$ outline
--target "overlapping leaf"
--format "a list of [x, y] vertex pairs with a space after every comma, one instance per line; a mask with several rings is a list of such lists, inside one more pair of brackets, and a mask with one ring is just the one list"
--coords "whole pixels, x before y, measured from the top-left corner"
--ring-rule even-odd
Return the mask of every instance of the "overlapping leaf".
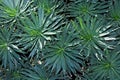
[[20, 45], [22, 45], [24, 50], [28, 49], [28, 52], [30, 52], [30, 57], [33, 57], [34, 55], [39, 53], [39, 51], [41, 51], [43, 47], [44, 46], [46, 41], [51, 40], [52, 40], [51, 36], [53, 36], [60, 32], [58, 29], [59, 29], [59, 28], [62, 24], [59, 23], [62, 21], [62, 17], [60, 16], [55, 16], [54, 18], [54, 13], [51, 14], [47, 16], [44, 15], [44, 10], [40, 8], [39, 7], [38, 13], [32, 13], [30, 17], [26, 17], [22, 19], [21, 18], [22, 26], [21, 24], [23, 32], [24, 33], [22, 33], [19, 35], [17, 35], [21, 37], [21, 38], [20, 42], [21, 41]]
[[109, 14], [109, 19], [113, 21], [114, 26], [119, 26], [120, 22], [120, 10], [119, 12], [120, 9], [119, 4], [120, 6], [120, 1], [119, 0], [115, 0], [113, 4], [112, 2], [112, 6], [111, 4]]
[[95, 54], [96, 50], [98, 52], [105, 48], [112, 49], [113, 49], [113, 45], [110, 45], [111, 40], [112, 41], [115, 41], [116, 40], [115, 35], [115, 33], [114, 33], [116, 29], [113, 29], [111, 24], [108, 22], [107, 24], [103, 19], [91, 18], [93, 17], [88, 17], [84, 19], [80, 18], [78, 18], [78, 24], [79, 22], [78, 26], [74, 21], [73, 24], [75, 28], [79, 34], [80, 35], [78, 35], [81, 47], [79, 48], [81, 48], [80, 53], [83, 51], [86, 51], [84, 52], [88, 54], [88, 55], [94, 52]]
[[106, 9], [110, 6], [104, 1], [100, 3], [101, 2], [92, 3], [91, 1], [83, 0], [76, 0], [72, 2], [71, 3], [68, 10], [70, 13], [69, 12], [70, 16], [76, 16], [74, 17], [79, 16], [87, 16], [85, 15], [96, 16], [102, 14], [100, 13], [105, 13], [109, 10]]
[[[120, 1], [118, 0], [0, 0], [0, 64], [0, 80], [99, 80], [120, 80], [120, 65], [119, 67], [120, 61], [120, 21], [120, 13], [119, 9]], [[65, 26], [66, 25], [63, 23], [70, 24]], [[7, 25], [12, 25], [12, 27]]]
[[[60, 73], [67, 74], [76, 73], [76, 70], [80, 70], [81, 60], [80, 55], [78, 54], [79, 52], [78, 47], [78, 43], [76, 41], [76, 34], [74, 34], [74, 30], [70, 31], [72, 30], [69, 31], [69, 28], [64, 28], [62, 33], [61, 31], [61, 33], [57, 35], [57, 41], [52, 42], [47, 45], [43, 51], [44, 55], [45, 55], [44, 57], [45, 61], [44, 61], [45, 66], [47, 66], [49, 70], [53, 71], [51, 72], [55, 71], [56, 74]], [[66, 25], [65, 27], [67, 27]], [[72, 29], [71, 27], [70, 29]]]
[[64, 1], [54, 0], [50, 1], [52, 0], [37, 0], [33, 2], [38, 2], [34, 4], [36, 4], [44, 10], [45, 14], [49, 14], [53, 12], [53, 11], [57, 13], [61, 12], [63, 9]]
[[12, 32], [14, 31], [10, 30], [7, 30], [9, 29], [2, 27], [4, 28], [0, 28], [0, 61], [2, 62], [2, 66], [5, 68], [14, 69], [18, 67], [19, 65], [20, 67], [21, 59], [21, 58], [18, 53], [22, 53], [22, 52], [18, 47], [16, 44], [17, 40], [13, 35]]
[[26, 14], [29, 13], [30, 9], [29, 10], [31, 2], [30, 0], [1, 0], [0, 7], [0, 16], [1, 20], [0, 21], [3, 23], [7, 23], [13, 21], [14, 23], [17, 19], [20, 20], [18, 18], [22, 16], [20, 15], [25, 15], [26, 12]]
[[41, 67], [43, 66], [35, 66], [35, 67], [27, 69], [23, 69], [21, 73], [24, 77], [24, 79], [29, 80], [49, 80], [49, 76], [48, 75], [44, 69], [44, 68]]
[[92, 72], [91, 75], [92, 73], [91, 78], [92, 76], [94, 80], [97, 80], [99, 77], [99, 80], [119, 80], [120, 78], [119, 74], [120, 76], [120, 65], [119, 67], [120, 61], [119, 62], [120, 58], [120, 52], [114, 50], [112, 51], [105, 50], [107, 51], [104, 51], [105, 56], [103, 57], [99, 57], [99, 59], [96, 59], [94, 63], [93, 63], [91, 67]]

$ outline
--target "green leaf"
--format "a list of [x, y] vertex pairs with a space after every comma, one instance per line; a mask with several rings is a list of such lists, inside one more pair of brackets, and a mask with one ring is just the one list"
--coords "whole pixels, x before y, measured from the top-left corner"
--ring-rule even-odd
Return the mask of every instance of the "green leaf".
[[45, 62], [45, 66], [47, 66], [49, 70], [53, 71], [51, 72], [55, 71], [56, 74], [61, 73], [65, 75], [65, 74], [69, 74], [70, 72], [75, 73], [77, 69], [78, 71], [80, 68], [81, 61], [78, 49], [78, 46], [79, 48], [78, 44], [74, 45], [74, 44], [76, 40], [76, 36], [75, 36], [73, 31], [71, 30], [73, 30], [70, 26], [69, 24], [68, 26], [64, 26], [68, 28], [63, 28], [63, 31], [59, 34], [57, 34], [57, 41], [51, 42], [47, 45], [43, 51], [43, 52], [45, 56], [44, 57], [45, 61], [43, 62]]
[[12, 21], [13, 22], [17, 22], [15, 21], [19, 20], [19, 18], [20, 18], [24, 15], [30, 12], [30, 7], [31, 1], [29, 0], [24, 1], [26, 0], [2, 0], [2, 2], [0, 4], [0, 15], [1, 21], [0, 19], [1, 23], [7, 23]]
[[21, 62], [21, 58], [17, 52], [22, 53], [24, 52], [20, 49], [19, 48], [16, 43], [15, 41], [17, 40], [15, 36], [14, 38], [12, 31], [13, 32], [12, 30], [8, 30], [8, 29], [4, 27], [0, 29], [0, 59], [1, 57], [0, 61], [2, 62], [2, 66], [5, 68], [7, 68], [11, 70], [17, 68], [19, 66], [20, 68]]
[[90, 0], [89, 1], [87, 0], [73, 0], [73, 2], [70, 2], [69, 7], [68, 5], [68, 10], [67, 11], [69, 12], [70, 16], [74, 17], [83, 16], [89, 16], [87, 15], [92, 16], [97, 16], [98, 14], [98, 16], [102, 14], [106, 14], [104, 13], [108, 12], [109, 2], [105, 1], [101, 1], [101, 2], [98, 1], [94, 3]]
[[61, 24], [60, 24], [62, 20], [62, 17], [60, 16], [54, 16], [54, 14], [53, 13], [49, 15], [44, 15], [44, 11], [40, 8], [39, 8], [37, 13], [31, 13], [31, 16], [30, 17], [26, 17], [23, 19], [21, 19], [22, 24], [21, 27], [23, 28], [21, 28], [23, 31], [24, 32], [17, 36], [21, 36], [21, 44], [22, 42], [21, 47], [22, 45], [23, 49], [25, 49], [29, 48], [30, 55], [28, 56], [32, 57], [37, 54], [40, 54], [37, 52], [41, 51], [43, 46], [45, 46], [45, 44], [43, 44], [47, 41], [49, 41], [53, 38], [50, 38], [56, 35], [56, 34], [60, 32], [61, 31], [57, 29], [60, 28]]
[[117, 51], [115, 50], [111, 51], [107, 52], [109, 51], [105, 52], [107, 51], [102, 52], [106, 55], [104, 57], [100, 57], [99, 56], [100, 60], [96, 60], [91, 67], [90, 71], [91, 70], [94, 72], [92, 73], [91, 74], [91, 75], [95, 80], [99, 78], [101, 80], [111, 79], [109, 80], [115, 79], [119, 80], [120, 78], [119, 74], [120, 75], [119, 69], [120, 71], [119, 62], [120, 64], [119, 59], [120, 57], [119, 52], [115, 52]]
[[[110, 44], [112, 43], [107, 43], [107, 41], [114, 41], [118, 39], [115, 37], [116, 35], [113, 30], [113, 28], [110, 22], [106, 23], [103, 19], [97, 19], [95, 16], [94, 18], [89, 16], [87, 18], [86, 16], [83, 20], [80, 16], [80, 18], [76, 18], [78, 19], [78, 23], [76, 22], [75, 24], [75, 21], [73, 25], [76, 30], [78, 35], [79, 41], [81, 47], [80, 50], [81, 48], [80, 53], [82, 54], [85, 50], [85, 54], [87, 55], [91, 54], [94, 49], [96, 52], [94, 52], [94, 54], [99, 51], [106, 48], [111, 49], [115, 48], [113, 47], [115, 46]], [[118, 30], [118, 28], [115, 29]]]

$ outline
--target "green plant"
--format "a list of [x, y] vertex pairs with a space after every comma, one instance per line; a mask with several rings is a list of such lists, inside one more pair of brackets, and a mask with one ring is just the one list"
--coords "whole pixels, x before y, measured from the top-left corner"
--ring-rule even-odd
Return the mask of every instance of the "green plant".
[[119, 16], [120, 12], [119, 10], [120, 8], [118, 7], [120, 3], [120, 1], [118, 0], [116, 0], [110, 8], [109, 15], [109, 19], [113, 21], [113, 23], [115, 26], [120, 24], [120, 14]]
[[78, 32], [78, 36], [80, 44], [80, 50], [81, 48], [80, 53], [83, 52], [85, 52], [87, 55], [88, 57], [90, 54], [91, 53], [100, 52], [105, 48], [111, 49], [115, 46], [108, 44], [108, 41], [111, 41], [109, 42], [116, 40], [114, 32], [116, 29], [114, 30], [113, 31], [112, 24], [107, 22], [107, 23], [102, 19], [97, 19], [97, 17], [93, 17], [93, 18], [88, 16], [89, 17], [85, 17], [83, 20], [81, 17], [76, 18], [78, 19], [78, 24], [77, 22], [73, 22], [73, 25], [77, 32]]
[[24, 79], [26, 79], [29, 80], [27, 79], [32, 80], [49, 80], [49, 76], [48, 75], [44, 69], [44, 68], [41, 67], [43, 66], [38, 66], [40, 65], [36, 66], [31, 68], [30, 67], [28, 71], [28, 69], [23, 69], [21, 73], [24, 77]]
[[40, 55], [39, 54], [45, 44], [46, 40], [47, 41], [52, 39], [50, 38], [61, 31], [57, 29], [62, 25], [60, 23], [62, 19], [62, 17], [58, 16], [54, 16], [54, 14], [53, 13], [47, 16], [44, 15], [44, 10], [40, 8], [38, 10], [38, 14], [36, 13], [31, 13], [31, 14], [30, 18], [26, 17], [25, 16], [22, 20], [21, 18], [21, 21], [23, 25], [21, 25], [23, 33], [18, 35], [17, 36], [21, 37], [20, 41], [20, 45], [24, 46], [23, 47], [23, 50], [25, 50], [29, 48], [30, 56], [31, 57], [32, 57], [36, 54]]
[[99, 60], [98, 58], [92, 65], [93, 65], [91, 68], [92, 72], [93, 70], [92, 77], [94, 77], [95, 80], [97, 80], [99, 77], [99, 80], [119, 80], [120, 78], [119, 74], [120, 76], [120, 70], [119, 72], [120, 68], [119, 66], [120, 62], [119, 63], [120, 56], [120, 52], [112, 51], [105, 50], [103, 53], [106, 54], [104, 56], [100, 57], [99, 56]]
[[[50, 71], [55, 71], [56, 74], [60, 73], [67, 74], [76, 73], [76, 70], [79, 70], [80, 68], [81, 61], [80, 56], [78, 51], [79, 47], [77, 42], [76, 44], [76, 36], [73, 31], [69, 32], [68, 33], [69, 29], [69, 26], [64, 26], [68, 28], [63, 28], [63, 31], [61, 33], [57, 34], [56, 41], [52, 42], [49, 43], [43, 52], [45, 55], [45, 66], [47, 66], [49, 70], [50, 69], [52, 70]], [[53, 45], [55, 46], [52, 46]]]
[[119, 67], [120, 61], [120, 21], [120, 13], [119, 9], [120, 1], [118, 0], [0, 0], [0, 80], [120, 80], [120, 65]]
[[109, 5], [104, 1], [102, 2], [98, 2], [94, 3], [90, 1], [84, 0], [74, 0], [76, 1], [73, 0], [73, 3], [72, 1], [69, 7], [71, 7], [67, 10], [70, 11], [71, 14], [69, 15], [77, 17], [75, 16], [87, 16], [85, 15], [95, 16], [99, 15], [103, 13], [105, 13], [109, 10], [107, 9]]
[[19, 18], [28, 13], [33, 9], [30, 9], [29, 5], [30, 6], [32, 2], [29, 0], [24, 1], [26, 0], [1, 0], [0, 5], [0, 16], [1, 20], [0, 21], [3, 23], [7, 23], [13, 21], [15, 23], [18, 19], [19, 21]]
[[[33, 2], [36, 8], [37, 7], [41, 7], [44, 11], [45, 15], [52, 14], [50, 13], [55, 12], [55, 14], [58, 14], [63, 12], [64, 8], [64, 1], [54, 0], [50, 1], [52, 0], [33, 0]], [[37, 6], [36, 7], [36, 5], [37, 5]]]
[[20, 48], [16, 45], [17, 43], [17, 39], [14, 37], [13, 32], [15, 32], [10, 29], [8, 29], [4, 27], [3, 26], [0, 30], [0, 61], [2, 61], [1, 67], [2, 66], [5, 68], [10, 68], [8, 69], [12, 70], [18, 67], [19, 65], [20, 67], [21, 62], [21, 58], [18, 53], [22, 53], [24, 52], [20, 50], [22, 49], [18, 49]]

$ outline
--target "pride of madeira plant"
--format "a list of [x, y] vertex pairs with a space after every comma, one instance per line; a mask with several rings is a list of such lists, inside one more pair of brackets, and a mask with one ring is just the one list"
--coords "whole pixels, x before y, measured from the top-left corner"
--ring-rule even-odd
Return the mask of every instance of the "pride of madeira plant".
[[0, 0], [0, 80], [120, 80], [120, 9], [119, 4], [120, 6], [120, 0]]

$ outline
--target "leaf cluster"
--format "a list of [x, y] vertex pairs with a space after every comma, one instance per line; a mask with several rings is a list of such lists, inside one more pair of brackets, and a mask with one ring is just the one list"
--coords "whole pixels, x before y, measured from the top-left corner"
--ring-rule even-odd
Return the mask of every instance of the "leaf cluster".
[[120, 49], [120, 9], [119, 4], [120, 6], [120, 0], [0, 0], [0, 80], [120, 80]]

